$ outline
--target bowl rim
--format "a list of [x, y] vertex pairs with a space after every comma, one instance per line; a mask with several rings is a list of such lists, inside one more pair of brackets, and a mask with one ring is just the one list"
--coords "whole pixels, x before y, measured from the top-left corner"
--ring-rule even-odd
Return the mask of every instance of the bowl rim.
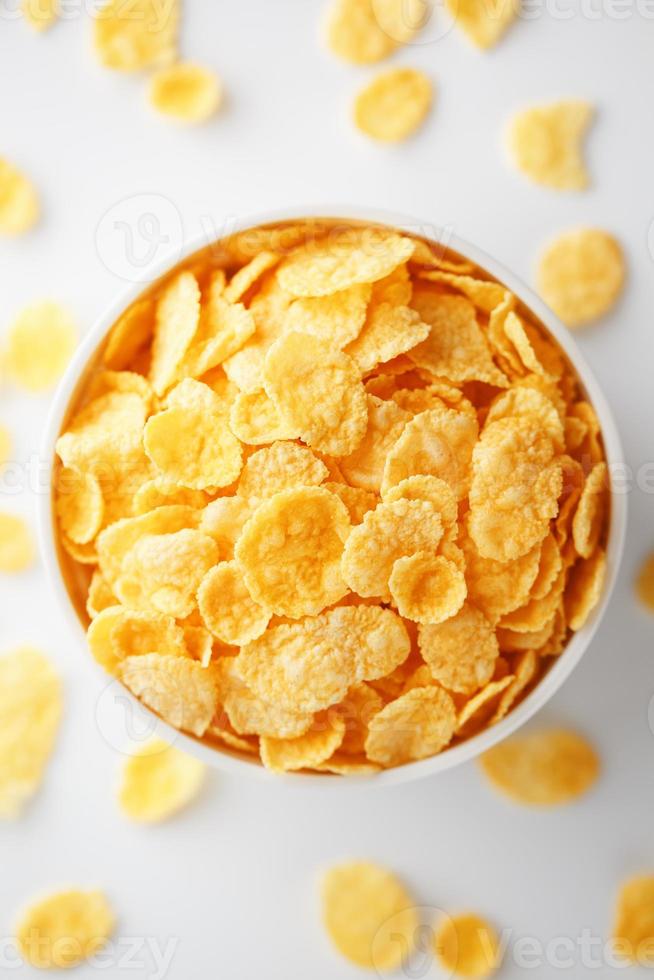
[[[570, 332], [527, 284], [493, 257], [442, 226], [401, 213], [376, 208], [346, 206], [296, 207], [249, 213], [230, 221], [224, 237], [265, 225], [291, 221], [328, 219], [376, 224], [429, 239], [459, 253], [510, 289], [529, 310], [533, 311], [561, 347], [576, 370], [599, 419], [612, 486], [610, 531], [607, 546], [607, 573], [602, 596], [586, 624], [574, 634], [563, 653], [529, 695], [501, 721], [465, 741], [434, 756], [363, 777], [326, 778], [323, 774], [290, 773], [281, 776], [242, 756], [201, 742], [165, 722], [121, 685], [121, 697], [128, 696], [141, 718], [148, 721], [149, 734], [160, 736], [214, 767], [236, 775], [251, 775], [274, 783], [309, 788], [328, 787], [330, 792], [364, 786], [382, 787], [413, 781], [448, 770], [472, 760], [519, 729], [551, 699], [577, 666], [597, 631], [613, 593], [623, 555], [627, 522], [627, 494], [616, 490], [613, 472], [624, 472], [625, 460], [619, 433], [611, 408], [594, 374]], [[152, 263], [145, 280], [127, 285], [87, 331], [53, 397], [41, 445], [40, 458], [48, 491], [38, 497], [38, 530], [40, 549], [49, 582], [86, 655], [105, 682], [105, 688], [117, 683], [88, 654], [85, 634], [60, 570], [51, 488], [55, 456], [55, 443], [79, 380], [87, 364], [122, 312], [155, 282], [198, 251], [222, 239], [209, 240], [205, 232], [183, 243], [182, 247]]]

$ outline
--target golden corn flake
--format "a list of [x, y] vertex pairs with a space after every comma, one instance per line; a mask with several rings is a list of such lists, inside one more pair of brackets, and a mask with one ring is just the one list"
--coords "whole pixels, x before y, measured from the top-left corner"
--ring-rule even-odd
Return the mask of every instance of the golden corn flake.
[[145, 450], [161, 477], [172, 483], [192, 489], [201, 490], [228, 486], [236, 480], [241, 472], [243, 457], [241, 445], [220, 416], [210, 414], [202, 409], [170, 408], [151, 417], [145, 426], [143, 436]]
[[447, 408], [435, 408], [423, 412], [413, 418], [405, 427], [401, 435], [387, 456], [382, 484], [382, 493], [413, 475], [434, 475], [449, 484], [458, 499], [465, 497], [469, 489], [473, 451], [478, 435], [478, 424], [476, 418]]
[[232, 497], [220, 497], [209, 504], [202, 512], [198, 529], [215, 540], [222, 558], [231, 558], [234, 552], [235, 545], [246, 523], [252, 514], [252, 507], [249, 501], [239, 496]]
[[323, 482], [328, 475], [327, 467], [307, 447], [292, 443], [278, 441], [248, 457], [238, 482], [238, 494], [253, 501], [265, 499], [283, 490], [299, 487], [317, 486]]
[[58, 304], [50, 301], [41, 301], [24, 308], [10, 328], [5, 355], [5, 367], [8, 377], [17, 385], [30, 392], [40, 392], [50, 389], [57, 382], [67, 366], [77, 342], [77, 331], [70, 313]]
[[59, 0], [22, 0], [21, 7], [21, 13], [26, 21], [32, 28], [38, 32], [46, 31], [57, 19], [59, 15]]
[[418, 0], [351, 0], [333, 0], [328, 16], [326, 37], [329, 48], [338, 57], [355, 64], [370, 64], [386, 58], [400, 45], [408, 42], [424, 24], [426, 15], [425, 4]]
[[310, 446], [329, 455], [344, 456], [355, 450], [362, 440], [367, 427], [367, 409], [366, 396], [356, 364], [349, 356], [322, 340], [306, 334], [288, 333], [273, 344], [266, 357], [264, 371], [265, 388], [278, 410], [283, 421], [300, 433], [300, 437]]
[[413, 475], [393, 486], [385, 492], [383, 499], [387, 504], [401, 499], [414, 500], [421, 500], [429, 502], [439, 514], [445, 530], [456, 526], [458, 515], [457, 501], [451, 488], [446, 482], [436, 477], [427, 475]]
[[342, 717], [325, 713], [316, 717], [313, 727], [306, 733], [294, 739], [278, 739], [263, 737], [261, 741], [261, 760], [267, 769], [279, 773], [315, 768], [330, 758], [342, 743], [345, 732], [345, 723]]
[[325, 488], [336, 495], [344, 504], [348, 512], [352, 525], [360, 524], [368, 512], [375, 509], [380, 500], [375, 493], [358, 487], [353, 487], [344, 483], [328, 482], [323, 484]]
[[201, 736], [205, 733], [214, 715], [217, 704], [217, 687], [215, 677], [210, 667], [203, 667], [197, 662], [185, 657], [150, 653], [143, 655], [127, 657], [119, 666], [119, 675], [125, 685], [148, 707], [155, 711], [167, 722], [177, 729]]
[[17, 817], [26, 803], [36, 792], [43, 778], [45, 767], [52, 752], [62, 712], [62, 696], [60, 680], [46, 657], [29, 647], [0, 656], [0, 715], [2, 722], [0, 729], [0, 817]]
[[[457, 719], [456, 730], [456, 735], [462, 738], [467, 738], [477, 733], [484, 727], [491, 723], [503, 692], [509, 688], [515, 678], [512, 674], [503, 674], [499, 679], [493, 680], [467, 700], [460, 709]], [[498, 664], [503, 664], [500, 658]]]
[[429, 329], [428, 325], [422, 322], [417, 312], [406, 306], [394, 306], [388, 303], [382, 303], [371, 308], [365, 323], [357, 338], [347, 346], [346, 352], [355, 362], [362, 373], [367, 373], [383, 362], [387, 362], [411, 349], [425, 339]]
[[99, 953], [115, 929], [115, 917], [110, 906], [102, 892], [72, 889], [64, 892], [53, 893], [30, 906], [23, 914], [17, 927], [16, 938], [21, 956], [33, 966], [42, 969], [69, 968]]
[[464, 913], [453, 916], [445, 916], [439, 925], [434, 936], [434, 950], [442, 968], [449, 976], [453, 975], [472, 978], [481, 978], [489, 976], [498, 968], [500, 960], [500, 944], [496, 932], [488, 922], [474, 913]]
[[654, 927], [654, 877], [650, 875], [639, 875], [631, 878], [623, 883], [619, 891], [613, 933], [613, 949], [615, 954], [631, 963], [643, 966], [651, 966], [653, 961]]
[[109, 584], [113, 584], [120, 574], [125, 557], [141, 538], [150, 535], [171, 534], [183, 529], [196, 527], [199, 519], [199, 514], [194, 508], [182, 505], [161, 506], [142, 516], [121, 519], [103, 530], [98, 537], [97, 542], [98, 558], [101, 569]]
[[334, 622], [340, 623], [347, 636], [347, 641], [355, 645], [356, 680], [375, 680], [386, 676], [407, 660], [411, 647], [411, 643], [406, 626], [402, 619], [391, 610], [374, 605], [359, 605], [338, 611], [338, 616], [334, 616]]
[[377, 596], [387, 601], [390, 597], [389, 582], [395, 561], [403, 557], [413, 555], [420, 551], [435, 552], [443, 534], [443, 526], [440, 517], [431, 504], [420, 500], [399, 500], [392, 503], [384, 503], [365, 515], [363, 522], [352, 529], [343, 552], [342, 572], [348, 586], [362, 597]]
[[594, 750], [585, 739], [571, 731], [552, 729], [533, 732], [508, 739], [490, 750], [481, 757], [481, 767], [493, 785], [516, 802], [528, 805], [547, 806], [568, 803], [587, 792], [597, 779], [599, 771], [599, 760]]
[[97, 568], [93, 573], [89, 587], [86, 603], [86, 610], [90, 618], [94, 619], [105, 609], [119, 604], [109, 585], [100, 571]]
[[561, 565], [559, 571], [551, 586], [542, 597], [538, 598], [532, 596], [526, 604], [516, 609], [502, 618], [500, 622], [500, 627], [510, 629], [515, 632], [534, 632], [543, 629], [552, 619], [559, 605], [565, 586], [565, 570]]
[[196, 605], [196, 593], [205, 574], [219, 559], [218, 547], [213, 539], [197, 530], [185, 529], [170, 534], [147, 535], [139, 539], [124, 559], [120, 574], [114, 585], [115, 593], [124, 605], [150, 612], [159, 612], [179, 618], [183, 618], [191, 614]]
[[540, 295], [569, 328], [580, 327], [599, 319], [613, 307], [622, 291], [625, 277], [625, 266], [623, 254], [620, 246], [613, 236], [602, 230], [583, 228], [566, 232], [550, 243], [541, 256], [538, 268], [537, 284]]
[[342, 502], [328, 491], [319, 487], [307, 487], [282, 491], [261, 505], [246, 525], [235, 549], [236, 557], [243, 569], [246, 584], [253, 598], [277, 614], [297, 618], [318, 613], [341, 598], [348, 591], [340, 569], [341, 555], [350, 530], [349, 516]]
[[385, 766], [393, 766], [435, 755], [448, 745], [454, 733], [456, 722], [456, 711], [452, 697], [441, 687], [421, 687], [410, 691], [391, 702], [372, 718], [365, 744], [367, 754], [370, 759]]
[[339, 754], [345, 756], [362, 755], [365, 751], [365, 742], [370, 721], [383, 707], [384, 703], [380, 695], [368, 684], [362, 682], [353, 686], [338, 707], [339, 714], [343, 718], [345, 726], [344, 736], [339, 748]]
[[639, 569], [636, 579], [636, 593], [640, 601], [646, 609], [654, 612], [654, 555], [649, 555], [642, 563]]
[[536, 388], [521, 386], [517, 386], [508, 391], [501, 394], [491, 403], [486, 419], [486, 425], [504, 418], [537, 417], [543, 429], [551, 438], [557, 450], [564, 450], [564, 431], [562, 422], [556, 406], [547, 396]]
[[248, 342], [255, 332], [256, 326], [252, 312], [239, 303], [230, 303], [225, 300], [222, 290], [218, 291], [217, 281], [214, 277], [201, 311], [197, 330], [190, 343], [177, 370], [177, 376], [199, 378], [234, 355]]
[[296, 299], [289, 308], [287, 319], [287, 331], [307, 333], [324, 340], [337, 347], [342, 348], [355, 339], [363, 327], [372, 291], [370, 284], [362, 283], [331, 295]]
[[416, 904], [397, 877], [386, 869], [368, 862], [357, 861], [334, 866], [325, 873], [321, 885], [322, 913], [324, 925], [330, 939], [340, 954], [357, 966], [382, 973], [391, 972], [406, 964], [413, 952], [420, 922]]
[[124, 463], [134, 463], [142, 458], [142, 436], [146, 413], [146, 407], [141, 397], [133, 392], [111, 392], [92, 401], [75, 415], [66, 432], [57, 439], [56, 450], [65, 467], [95, 474], [101, 479], [106, 477], [110, 485], [115, 488], [118, 467]]
[[512, 561], [502, 562], [481, 555], [465, 528], [459, 542], [465, 556], [466, 568], [465, 573], [469, 597], [472, 603], [482, 612], [493, 626], [504, 616], [527, 601], [538, 574], [541, 555], [541, 544], [537, 543], [527, 553]]
[[508, 134], [508, 147], [516, 167], [535, 183], [561, 190], [582, 190], [588, 186], [589, 180], [582, 153], [583, 141], [595, 112], [590, 104], [581, 100], [569, 100], [531, 108], [518, 113], [512, 120]]
[[88, 629], [87, 640], [91, 654], [98, 663], [111, 674], [117, 674], [120, 663], [127, 657], [148, 653], [155, 651], [161, 654], [183, 655], [185, 650], [185, 641], [184, 632], [173, 618], [157, 613], [149, 613], [125, 608], [118, 604], [118, 600], [114, 598], [114, 602], [98, 612]]
[[212, 568], [202, 580], [198, 593], [198, 606], [203, 620], [212, 634], [225, 643], [240, 646], [258, 638], [266, 629], [271, 617], [270, 611], [253, 600], [243, 580], [242, 572], [235, 561], [221, 563]]
[[591, 613], [598, 603], [603, 591], [607, 568], [606, 556], [604, 551], [599, 549], [588, 559], [582, 560], [574, 567], [567, 586], [565, 598], [565, 610], [569, 625], [572, 630], [580, 630], [585, 624]]
[[176, 379], [181, 364], [198, 328], [200, 319], [200, 290], [196, 279], [191, 272], [182, 272], [167, 285], [157, 304], [149, 379], [157, 395], [163, 395]]
[[434, 678], [450, 691], [470, 695], [491, 681], [499, 654], [499, 646], [493, 629], [482, 613], [467, 602], [454, 616], [437, 625], [421, 625], [419, 629], [419, 644], [421, 653]]
[[338, 751], [331, 758], [315, 767], [316, 771], [321, 772], [344, 776], [359, 777], [364, 777], [373, 775], [377, 773], [381, 770], [380, 766], [374, 763], [369, 762], [364, 758], [355, 758], [345, 755]]
[[89, 473], [83, 474], [71, 469], [63, 468], [57, 478], [57, 514], [63, 531], [74, 543], [85, 544], [94, 538], [100, 529], [104, 513], [104, 502], [100, 485], [96, 477]]
[[514, 672], [512, 681], [503, 692], [498, 702], [497, 707], [489, 723], [494, 724], [504, 717], [529, 685], [536, 675], [538, 668], [538, 656], [534, 651], [529, 649], [518, 654], [514, 661], [513, 668]]
[[161, 506], [178, 505], [183, 505], [195, 508], [203, 508], [207, 503], [209, 498], [201, 491], [189, 489], [172, 483], [167, 483], [163, 478], [159, 477], [148, 481], [141, 485], [134, 495], [132, 510], [135, 516], [145, 514]]
[[40, 214], [40, 206], [37, 192], [29, 179], [6, 160], [0, 158], [0, 234], [12, 236], [22, 234], [30, 230], [38, 221]]
[[0, 512], [0, 573], [14, 573], [22, 571], [29, 567], [33, 562], [35, 555], [33, 539], [28, 527], [22, 518], [14, 514]]
[[419, 367], [429, 370], [433, 375], [445, 377], [454, 382], [478, 380], [503, 387], [508, 385], [507, 379], [493, 362], [489, 345], [477, 320], [474, 305], [464, 296], [437, 293], [425, 290], [415, 290], [412, 300], [412, 306], [418, 313], [422, 321], [429, 325], [429, 334], [425, 340], [410, 351], [409, 356]]
[[373, 491], [379, 492], [382, 482], [386, 456], [391, 447], [396, 443], [410, 417], [409, 413], [404, 411], [392, 401], [385, 401], [368, 393], [367, 398], [368, 415], [366, 433], [354, 452], [339, 458], [339, 466], [345, 478], [354, 486]]
[[97, 57], [106, 68], [129, 72], [170, 64], [175, 60], [177, 52], [177, 39], [179, 16], [179, 0], [163, 0], [162, 4], [153, 0], [133, 0], [127, 5], [121, 0], [110, 0], [97, 12], [94, 22], [94, 44]]
[[359, 92], [354, 105], [354, 120], [357, 127], [366, 135], [383, 142], [399, 142], [411, 136], [423, 123], [432, 105], [433, 93], [431, 80], [421, 71], [408, 68], [396, 68], [378, 75]]
[[248, 445], [267, 445], [278, 440], [296, 439], [299, 434], [290, 424], [284, 422], [275, 404], [263, 389], [251, 392], [240, 392], [236, 397], [230, 411], [230, 427], [235, 436], [242, 442]]
[[190, 804], [199, 793], [204, 780], [205, 766], [199, 761], [160, 739], [151, 739], [126, 760], [123, 768], [121, 785], [118, 794], [118, 801], [123, 813], [135, 822], [154, 823], [166, 820]]
[[455, 22], [459, 26], [474, 45], [482, 49], [487, 49], [496, 45], [517, 15], [519, 7], [517, 0], [493, 0], [489, 2], [485, 0], [447, 0], [446, 5]]
[[226, 713], [234, 732], [240, 735], [254, 735], [276, 739], [289, 740], [296, 739], [308, 732], [313, 723], [314, 713], [289, 710], [261, 699], [244, 682], [238, 670], [236, 657], [223, 656], [218, 659], [215, 667], [218, 679], [219, 699]]
[[548, 534], [550, 520], [556, 516], [562, 483], [561, 469], [554, 457], [554, 447], [551, 439], [531, 417], [501, 419], [485, 427], [473, 453], [473, 477], [470, 489], [470, 535], [481, 555], [502, 562], [514, 560], [526, 554]]
[[153, 75], [150, 83], [149, 100], [153, 107], [161, 113], [183, 122], [195, 123], [204, 122], [217, 112], [222, 102], [222, 86], [213, 71], [196, 64], [179, 63], [159, 70]]
[[608, 502], [608, 469], [605, 462], [599, 462], [593, 469], [587, 477], [572, 523], [573, 542], [577, 553], [583, 558], [589, 558], [596, 549], [605, 523], [606, 510]]
[[316, 242], [310, 242], [293, 252], [280, 267], [278, 275], [281, 287], [295, 297], [313, 297], [330, 295], [361, 283], [373, 283], [389, 275], [396, 267], [410, 259], [414, 246], [411, 240], [393, 232], [372, 228], [363, 228], [328, 234]]
[[395, 562], [389, 581], [389, 588], [400, 615], [412, 621], [424, 624], [438, 624], [455, 615], [462, 606], [467, 594], [466, 584], [464, 575], [454, 563], [441, 556], [435, 556], [427, 552], [420, 552], [399, 559]]

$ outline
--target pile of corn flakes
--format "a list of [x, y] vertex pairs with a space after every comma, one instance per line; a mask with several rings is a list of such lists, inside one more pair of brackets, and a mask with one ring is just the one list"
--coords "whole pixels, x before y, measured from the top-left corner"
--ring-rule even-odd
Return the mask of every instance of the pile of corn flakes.
[[433, 755], [497, 722], [532, 688], [591, 613], [602, 592], [609, 505], [607, 473], [598, 421], [562, 351], [504, 286], [435, 245], [385, 227], [309, 223], [253, 229], [193, 257], [128, 309], [115, 326], [57, 444], [56, 504], [62, 545], [84, 580], [90, 651], [99, 663], [170, 724], [203, 739], [260, 758], [269, 769], [364, 774]]

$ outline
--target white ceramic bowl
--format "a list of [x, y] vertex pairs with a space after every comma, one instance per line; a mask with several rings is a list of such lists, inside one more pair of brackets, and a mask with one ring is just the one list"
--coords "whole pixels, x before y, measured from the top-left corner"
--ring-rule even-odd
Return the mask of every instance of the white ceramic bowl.
[[[362, 778], [298, 774], [281, 777], [270, 773], [257, 762], [198, 741], [170, 727], [122, 687], [121, 698], [130, 698], [137, 713], [153, 732], [177, 744], [210, 765], [237, 774], [249, 774], [270, 780], [289, 779], [293, 784], [314, 789], [318, 786], [344, 789], [363, 785], [388, 786], [437, 774], [476, 757], [518, 729], [550, 700], [576, 667], [598, 629], [613, 590], [623, 550], [627, 518], [627, 499], [625, 493], [613, 493], [607, 556], [607, 574], [603, 594], [586, 625], [573, 635], [565, 650], [529, 695], [499, 723], [438, 755]], [[620, 474], [624, 468], [623, 452], [612, 412], [593, 374], [569, 332], [531, 289], [489, 255], [437, 226], [402, 215], [377, 210], [342, 208], [300, 209], [250, 215], [230, 225], [229, 235], [262, 225], [308, 218], [364, 222], [389, 226], [433, 240], [464, 256], [509, 288], [530, 309], [555, 338], [574, 367], [599, 418], [610, 474]], [[174, 258], [155, 264], [145, 282], [130, 286], [88, 331], [58, 389], [49, 415], [41, 455], [51, 485], [55, 459], [54, 447], [82, 374], [121, 313], [151, 284], [194, 253], [212, 243], [205, 240], [193, 240]], [[43, 495], [39, 502], [39, 529], [41, 548], [50, 581], [78, 639], [82, 653], [89, 658], [84, 629], [75, 609], [60, 566], [51, 495]], [[101, 676], [107, 685], [107, 675], [98, 667]]]

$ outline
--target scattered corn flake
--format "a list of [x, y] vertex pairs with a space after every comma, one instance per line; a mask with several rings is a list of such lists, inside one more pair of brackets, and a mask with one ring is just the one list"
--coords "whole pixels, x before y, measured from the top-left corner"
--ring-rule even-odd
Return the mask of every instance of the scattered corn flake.
[[440, 293], [423, 288], [414, 291], [412, 305], [424, 323], [429, 324], [429, 333], [426, 339], [411, 350], [408, 355], [415, 364], [437, 376], [445, 377], [454, 382], [478, 380], [501, 387], [506, 387], [508, 383], [506, 378], [493, 362], [490, 348], [476, 317], [475, 306], [464, 296]]
[[146, 452], [161, 476], [167, 481], [191, 489], [202, 490], [229, 486], [239, 477], [243, 463], [242, 446], [219, 415], [212, 415], [201, 409], [170, 408], [149, 418], [144, 428], [143, 439]]
[[369, 393], [367, 399], [368, 416], [366, 432], [356, 449], [348, 455], [339, 458], [339, 465], [345, 478], [353, 485], [370, 491], [379, 492], [382, 483], [386, 454], [396, 442], [410, 418], [409, 414], [391, 401], [384, 401]]
[[446, 6], [457, 24], [475, 46], [481, 49], [488, 49], [497, 44], [516, 17], [519, 7], [517, 0], [462, 0], [447, 0]]
[[599, 548], [590, 558], [581, 560], [573, 569], [565, 592], [565, 609], [569, 627], [576, 631], [581, 629], [598, 603], [602, 593], [606, 576], [607, 565], [605, 552]]
[[175, 728], [200, 736], [205, 733], [215, 713], [217, 702], [217, 689], [215, 676], [210, 667], [205, 668], [189, 658], [169, 655], [162, 656], [156, 653], [128, 657], [119, 666], [119, 677], [133, 694]]
[[370, 759], [385, 766], [397, 765], [435, 755], [448, 745], [454, 733], [456, 722], [456, 712], [453, 700], [446, 690], [439, 687], [421, 687], [410, 691], [388, 704], [371, 719], [365, 745], [367, 754]]
[[400, 437], [387, 455], [382, 484], [383, 495], [392, 487], [414, 475], [434, 475], [450, 485], [458, 499], [465, 497], [469, 489], [473, 453], [478, 435], [478, 424], [476, 418], [447, 408], [434, 408], [418, 414], [406, 425]]
[[643, 606], [650, 611], [654, 612], [654, 555], [648, 555], [641, 564], [636, 579], [636, 593]]
[[395, 268], [409, 259], [413, 251], [413, 241], [394, 232], [372, 227], [349, 229], [327, 235], [316, 242], [310, 242], [294, 251], [279, 268], [278, 276], [281, 287], [296, 297], [313, 297], [330, 295], [361, 283], [373, 283], [389, 275]]
[[17, 573], [26, 569], [34, 562], [35, 552], [32, 536], [26, 523], [19, 515], [4, 512], [0, 512], [0, 573]]
[[379, 74], [358, 93], [354, 106], [354, 121], [359, 130], [373, 139], [384, 142], [401, 142], [416, 132], [425, 120], [432, 106], [433, 88], [430, 78], [423, 72], [409, 68], [395, 68]]
[[218, 547], [212, 538], [197, 530], [183, 529], [174, 533], [146, 535], [138, 540], [123, 561], [121, 572], [114, 585], [115, 593], [123, 604], [132, 608], [150, 612], [159, 612], [179, 618], [189, 616], [196, 606], [196, 593], [204, 576], [219, 559]]
[[71, 313], [59, 304], [49, 301], [39, 301], [24, 308], [15, 320], [9, 330], [5, 355], [5, 366], [7, 375], [15, 384], [28, 391], [36, 393], [48, 390], [57, 382], [63, 373], [77, 344], [77, 331]]
[[100, 953], [115, 928], [115, 916], [103, 892], [71, 889], [67, 891], [54, 893], [32, 904], [22, 915], [16, 931], [17, 944], [21, 955], [26, 962], [39, 969], [69, 968]]
[[242, 572], [235, 561], [218, 563], [206, 575], [201, 582], [197, 596], [200, 613], [206, 625], [213, 635], [225, 643], [240, 646], [258, 638], [266, 629], [271, 617], [270, 611], [253, 600], [244, 582]]
[[195, 276], [187, 271], [183, 271], [166, 284], [164, 291], [157, 302], [149, 379], [156, 394], [161, 396], [175, 381], [184, 358], [197, 332], [200, 320], [200, 290]]
[[349, 587], [363, 597], [377, 596], [386, 601], [390, 600], [389, 583], [394, 564], [398, 559], [422, 551], [435, 552], [443, 534], [443, 526], [439, 515], [429, 502], [420, 500], [401, 500], [390, 503], [382, 503], [373, 511], [366, 514], [362, 523], [353, 528], [346, 543], [342, 563], [342, 573]]
[[389, 303], [383, 303], [369, 308], [367, 319], [357, 338], [348, 345], [345, 351], [356, 363], [362, 374], [372, 371], [380, 363], [389, 361], [410, 350], [426, 338], [429, 330], [428, 325], [422, 322], [418, 313], [408, 306], [394, 306]]
[[484, 978], [495, 972], [499, 965], [501, 955], [499, 940], [495, 930], [486, 920], [473, 913], [464, 913], [453, 916], [444, 916], [434, 935], [434, 950], [440, 965], [449, 976], [453, 975], [472, 978]]
[[341, 349], [357, 338], [363, 327], [372, 291], [370, 284], [364, 282], [326, 296], [298, 298], [292, 303], [288, 311], [287, 324], [287, 331], [311, 334]]
[[275, 404], [263, 389], [251, 392], [241, 392], [237, 395], [230, 412], [230, 427], [235, 436], [242, 442], [248, 445], [267, 445], [279, 440], [297, 439], [298, 433], [292, 426], [284, 422]]
[[11, 236], [20, 235], [30, 230], [37, 222], [40, 216], [40, 204], [36, 190], [30, 180], [18, 170], [7, 160], [0, 158], [0, 234]]
[[243, 568], [245, 581], [253, 598], [277, 614], [295, 618], [316, 614], [345, 595], [347, 588], [340, 571], [340, 560], [350, 529], [349, 515], [343, 503], [327, 490], [319, 487], [304, 487], [282, 491], [263, 503], [246, 525], [235, 549], [236, 558]]
[[149, 99], [152, 106], [159, 112], [182, 122], [195, 123], [204, 122], [216, 114], [223, 100], [222, 86], [215, 73], [211, 70], [197, 64], [179, 63], [157, 70], [150, 80]]
[[269, 446], [259, 450], [249, 456], [243, 468], [238, 484], [238, 494], [254, 502], [266, 499], [281, 491], [297, 487], [319, 486], [328, 476], [327, 467], [307, 447], [290, 442], [278, 441]]
[[216, 663], [216, 670], [218, 678], [219, 699], [223, 706], [234, 732], [240, 736], [253, 735], [277, 739], [293, 739], [298, 738], [308, 732], [313, 723], [314, 713], [289, 710], [261, 699], [245, 683], [238, 670], [236, 657], [225, 656], [218, 659]]
[[106, 4], [96, 12], [94, 23], [94, 44], [96, 53], [102, 65], [110, 69], [129, 72], [169, 65], [175, 60], [177, 53], [177, 38], [179, 18], [179, 0], [133, 0], [126, 6], [123, 0], [109, 0]]
[[306, 733], [294, 739], [280, 739], [261, 737], [261, 759], [265, 767], [271, 771], [279, 773], [315, 768], [329, 759], [342, 743], [345, 732], [345, 723], [342, 717], [328, 713], [316, 716], [313, 727]]
[[190, 804], [197, 796], [204, 782], [205, 768], [203, 763], [164, 741], [156, 738], [149, 740], [127, 759], [123, 767], [121, 784], [118, 794], [119, 807], [129, 819], [141, 823], [154, 823], [166, 820]]
[[61, 683], [49, 660], [39, 652], [30, 648], [21, 648], [0, 657], [0, 715], [2, 722], [0, 729], [0, 818], [17, 817], [26, 803], [36, 792], [43, 778], [45, 767], [53, 749], [62, 711]]
[[441, 556], [436, 556], [424, 551], [396, 560], [389, 581], [389, 586], [391, 594], [400, 614], [407, 619], [423, 624], [438, 624], [455, 615], [464, 603], [467, 593], [467, 589], [464, 574], [454, 563]]
[[344, 456], [355, 450], [362, 440], [367, 427], [367, 408], [366, 395], [354, 360], [326, 342], [310, 335], [289, 332], [273, 344], [265, 358], [264, 377], [266, 391], [275, 404], [283, 421], [301, 434], [301, 438], [312, 447], [329, 455]]
[[569, 328], [584, 326], [600, 318], [614, 306], [623, 288], [625, 276], [625, 265], [622, 250], [615, 238], [608, 233], [599, 229], [582, 228], [565, 232], [549, 244], [542, 254], [538, 265], [537, 284], [540, 295]]
[[496, 788], [516, 802], [527, 805], [547, 806], [568, 803], [587, 792], [597, 779], [599, 771], [599, 760], [594, 750], [586, 740], [572, 731], [548, 729], [511, 737], [487, 752], [480, 758], [482, 770]]
[[418, 0], [351, 0], [333, 0], [328, 14], [326, 39], [329, 49], [338, 57], [355, 64], [371, 64], [388, 57], [398, 46], [409, 42], [425, 23], [426, 13], [425, 4]]
[[604, 528], [609, 496], [608, 475], [607, 464], [603, 461], [596, 464], [586, 479], [572, 523], [572, 532], [574, 545], [577, 552], [582, 558], [590, 558], [596, 549]]
[[57, 514], [62, 529], [69, 539], [78, 544], [86, 544], [93, 540], [101, 527], [104, 514], [104, 502], [100, 484], [96, 477], [89, 473], [81, 473], [75, 470], [64, 468], [57, 475]]
[[613, 951], [620, 959], [642, 966], [652, 966], [654, 961], [652, 952], [654, 940], [654, 875], [637, 875], [624, 882], [619, 890], [613, 932]]
[[338, 952], [356, 966], [385, 973], [394, 971], [407, 962], [413, 951], [419, 929], [419, 917], [416, 903], [395, 875], [384, 868], [368, 862], [356, 861], [333, 866], [325, 873], [321, 885], [322, 913], [325, 929]]
[[22, 0], [21, 5], [21, 12], [26, 22], [36, 31], [40, 33], [46, 30], [54, 24], [59, 15], [59, 0]]
[[492, 626], [480, 611], [469, 603], [465, 603], [455, 615], [437, 625], [421, 625], [419, 629], [419, 644], [421, 653], [434, 678], [449, 690], [460, 694], [471, 695], [491, 681], [499, 654], [499, 646]]
[[555, 458], [552, 440], [536, 420], [527, 417], [502, 419], [492, 423], [484, 429], [473, 453], [473, 476], [470, 489], [470, 510], [469, 533], [481, 556], [504, 562], [513, 560], [524, 555], [545, 538], [549, 529], [549, 521], [556, 516], [562, 484], [561, 466]]
[[588, 186], [589, 180], [582, 153], [583, 142], [594, 115], [593, 106], [582, 100], [567, 100], [524, 110], [516, 114], [511, 122], [508, 134], [509, 151], [517, 168], [535, 183], [561, 190], [583, 190]]

